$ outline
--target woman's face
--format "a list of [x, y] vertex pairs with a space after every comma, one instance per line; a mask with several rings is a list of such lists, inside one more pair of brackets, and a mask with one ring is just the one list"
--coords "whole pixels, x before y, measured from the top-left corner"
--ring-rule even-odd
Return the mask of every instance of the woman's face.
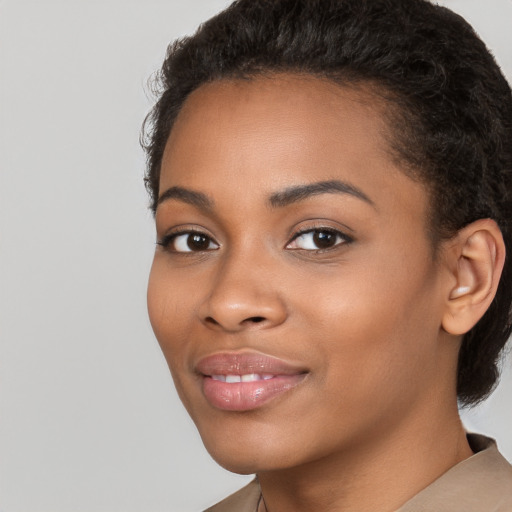
[[165, 149], [160, 182], [160, 200], [156, 215], [158, 244], [150, 277], [148, 297], [150, 319], [172, 373], [179, 395], [197, 426], [207, 449], [219, 463], [236, 472], [253, 472], [291, 467], [368, 446], [392, 432], [413, 436], [416, 421], [429, 415], [442, 387], [454, 388], [454, 361], [446, 357], [440, 328], [446, 290], [444, 266], [435, 260], [427, 231], [427, 195], [423, 186], [407, 177], [389, 153], [381, 104], [368, 93], [342, 88], [318, 79], [282, 76], [244, 81], [225, 81], [202, 86], [189, 97], [175, 124]]

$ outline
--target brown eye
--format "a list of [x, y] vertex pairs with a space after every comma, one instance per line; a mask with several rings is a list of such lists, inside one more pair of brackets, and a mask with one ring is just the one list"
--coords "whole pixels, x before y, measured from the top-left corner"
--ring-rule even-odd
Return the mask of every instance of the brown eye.
[[188, 248], [192, 251], [203, 251], [208, 249], [210, 245], [210, 239], [206, 235], [193, 233], [186, 236], [186, 244]]
[[298, 249], [314, 251], [326, 250], [342, 244], [352, 242], [351, 238], [338, 231], [330, 229], [322, 229], [321, 228], [307, 231], [300, 233], [288, 244], [286, 248], [291, 249]]
[[323, 249], [331, 247], [335, 245], [337, 240], [337, 235], [332, 232], [322, 231], [318, 231], [313, 233], [313, 242], [318, 248]]
[[184, 232], [175, 234], [171, 234], [165, 237], [158, 243], [172, 252], [180, 253], [203, 252], [218, 249], [219, 245], [210, 237], [204, 233], [192, 231]]

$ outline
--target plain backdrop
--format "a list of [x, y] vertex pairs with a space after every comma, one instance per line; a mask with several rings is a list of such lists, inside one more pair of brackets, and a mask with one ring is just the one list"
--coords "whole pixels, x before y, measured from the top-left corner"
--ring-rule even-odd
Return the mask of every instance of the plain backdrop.
[[[249, 479], [223, 471], [208, 457], [192, 424], [177, 399], [168, 370], [150, 328], [145, 305], [145, 288], [154, 245], [153, 225], [142, 180], [145, 159], [138, 143], [140, 125], [153, 100], [148, 95], [146, 81], [161, 63], [168, 42], [189, 32], [229, 2], [220, 0], [5, 0], [0, 1], [0, 511], [5, 512], [189, 512], [201, 510], [241, 486]], [[491, 47], [508, 77], [512, 77], [512, 0], [446, 0], [442, 3], [465, 15]], [[467, 427], [496, 437], [505, 455], [512, 460], [512, 372], [506, 369], [500, 387], [485, 404], [465, 415]]]

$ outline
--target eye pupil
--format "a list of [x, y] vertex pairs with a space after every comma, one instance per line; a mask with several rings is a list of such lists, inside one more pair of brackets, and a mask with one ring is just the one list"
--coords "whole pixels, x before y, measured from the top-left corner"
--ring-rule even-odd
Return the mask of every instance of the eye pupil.
[[313, 240], [315, 244], [318, 248], [328, 248], [334, 246], [336, 242], [336, 234], [331, 232], [323, 231], [318, 231], [313, 233]]
[[209, 238], [204, 235], [195, 233], [197, 234], [190, 234], [187, 239], [187, 245], [190, 250], [195, 251], [201, 251], [209, 249], [210, 242]]

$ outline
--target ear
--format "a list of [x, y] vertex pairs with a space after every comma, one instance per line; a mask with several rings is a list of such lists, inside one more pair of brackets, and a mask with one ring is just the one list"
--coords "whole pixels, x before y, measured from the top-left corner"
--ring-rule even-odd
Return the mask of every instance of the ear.
[[471, 330], [487, 310], [495, 296], [501, 275], [505, 259], [505, 246], [501, 232], [495, 221], [488, 219], [482, 219], [472, 223], [465, 227], [449, 242], [450, 246], [449, 253], [451, 274], [453, 278], [448, 293], [445, 312], [442, 321], [442, 326], [445, 331], [454, 335], [461, 335]]

